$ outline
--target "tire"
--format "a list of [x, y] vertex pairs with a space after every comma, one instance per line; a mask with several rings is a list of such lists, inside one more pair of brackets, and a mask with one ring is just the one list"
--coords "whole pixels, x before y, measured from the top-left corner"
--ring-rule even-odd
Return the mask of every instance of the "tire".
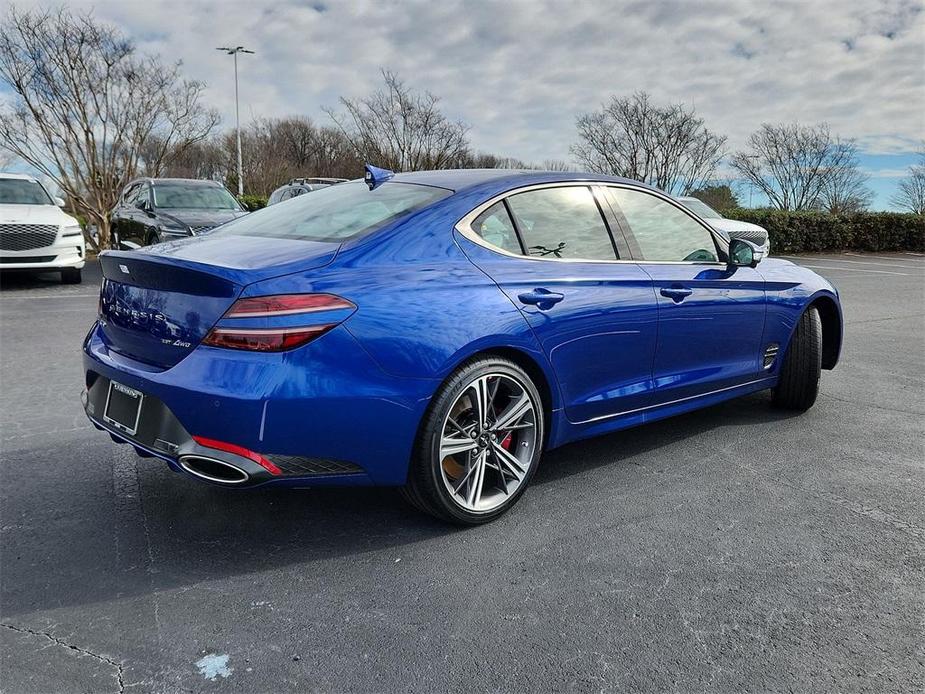
[[65, 268], [61, 270], [61, 282], [64, 284], [80, 284], [82, 281], [82, 272], [80, 268]]
[[815, 307], [810, 307], [802, 315], [789, 344], [777, 385], [774, 390], [773, 402], [775, 406], [785, 409], [807, 411], [815, 402], [818, 394], [822, 357], [822, 331], [820, 315]]
[[[460, 366], [442, 385], [432, 400], [423, 418], [412, 457], [407, 483], [401, 490], [405, 499], [418, 509], [443, 520], [462, 525], [476, 525], [490, 522], [510, 509], [525, 491], [539, 463], [544, 440], [545, 417], [539, 392], [530, 377], [515, 363], [503, 358], [487, 356], [475, 359]], [[488, 412], [484, 422], [478, 424], [478, 411]], [[476, 405], [479, 400], [489, 403], [487, 407]]]

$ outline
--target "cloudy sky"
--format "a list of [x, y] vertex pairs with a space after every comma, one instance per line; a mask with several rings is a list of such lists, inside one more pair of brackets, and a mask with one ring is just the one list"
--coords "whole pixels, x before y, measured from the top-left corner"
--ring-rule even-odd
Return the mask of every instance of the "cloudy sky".
[[182, 63], [188, 76], [208, 82], [208, 99], [223, 115], [226, 126], [234, 125], [232, 59], [213, 49], [221, 45], [243, 45], [257, 52], [241, 61], [242, 117], [302, 114], [326, 123], [323, 106], [335, 106], [339, 96], [362, 96], [379, 86], [381, 66], [397, 72], [410, 85], [437, 93], [447, 114], [470, 123], [473, 148], [532, 161], [569, 158], [576, 113], [596, 108], [611, 95], [646, 90], [659, 101], [693, 104], [712, 130], [728, 135], [731, 148], [738, 148], [762, 121], [828, 122], [836, 133], [858, 140], [877, 195], [875, 207], [887, 207], [890, 194], [925, 137], [925, 3], [915, 0], [759, 0], [619, 1], [541, 0], [509, 1], [316, 0], [305, 2], [158, 0], [99, 0], [93, 3], [69, 2], [123, 28], [145, 50]]

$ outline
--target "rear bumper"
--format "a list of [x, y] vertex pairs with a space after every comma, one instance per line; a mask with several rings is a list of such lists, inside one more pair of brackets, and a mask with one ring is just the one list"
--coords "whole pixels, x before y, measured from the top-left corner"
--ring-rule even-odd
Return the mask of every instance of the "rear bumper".
[[0, 271], [15, 270], [53, 270], [67, 268], [82, 268], [85, 263], [85, 247], [82, 237], [68, 237], [57, 241], [51, 246], [23, 251], [12, 251], [6, 250], [0, 251]]
[[[94, 325], [83, 345], [86, 381], [85, 410], [94, 425], [109, 432], [117, 442], [131, 443], [141, 454], [163, 459], [177, 472], [192, 475], [181, 463], [185, 455], [206, 455], [243, 468], [249, 479], [231, 486], [397, 485], [404, 483], [418, 424], [436, 384], [426, 379], [406, 379], [385, 375], [347, 331], [339, 327], [301, 349], [277, 354], [260, 354], [200, 346], [171, 369], [160, 370], [120, 355], [105, 344], [102, 332]], [[137, 433], [131, 436], [105, 421], [103, 409], [110, 379], [145, 393]], [[230, 443], [267, 458], [284, 473], [274, 476], [246, 457], [199, 446], [194, 437]]]

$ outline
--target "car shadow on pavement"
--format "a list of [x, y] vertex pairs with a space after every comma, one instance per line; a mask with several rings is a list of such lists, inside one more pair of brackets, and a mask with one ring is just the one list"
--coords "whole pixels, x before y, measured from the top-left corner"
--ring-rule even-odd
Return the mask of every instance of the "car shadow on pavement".
[[[59, 272], [45, 272], [39, 273], [28, 271], [0, 271], [0, 292], [14, 292], [30, 290], [68, 290], [73, 291], [75, 285], [62, 285], [61, 276]], [[82, 270], [83, 277], [82, 284], [77, 286], [78, 289], [83, 288], [89, 293], [97, 292], [102, 279], [100, 264], [94, 259], [89, 259]]]
[[[94, 475], [76, 475], [55, 481], [67, 502], [52, 523], [34, 517], [17, 535], [5, 534], [2, 603], [4, 616], [134, 596], [255, 572], [281, 570], [331, 558], [347, 558], [393, 549], [396, 556], [414, 556], [415, 544], [468, 531], [474, 538], [497, 538], [498, 533], [523, 532], [531, 523], [521, 507], [482, 530], [469, 531], [428, 518], [405, 504], [394, 489], [374, 488], [227, 490], [188, 480], [157, 461], [136, 458], [129, 449], [87, 439], [87, 455], [99, 461]], [[574, 444], [548, 453], [534, 480], [535, 485], [558, 484], [570, 476], [599, 468], [634, 470], [633, 457], [670, 445], [676, 457], [679, 443], [697, 438], [712, 444], [725, 428], [772, 422], [792, 416], [770, 408], [767, 394], [759, 394], [690, 414]], [[35, 458], [60, 459], [66, 454], [58, 449], [33, 450]], [[22, 509], [11, 509], [23, 519], [33, 515], [25, 500]], [[30, 580], [40, 565], [43, 581]], [[99, 474], [108, 474], [111, 459], [111, 478], [101, 482]], [[63, 528], [60, 515], [74, 516]]]

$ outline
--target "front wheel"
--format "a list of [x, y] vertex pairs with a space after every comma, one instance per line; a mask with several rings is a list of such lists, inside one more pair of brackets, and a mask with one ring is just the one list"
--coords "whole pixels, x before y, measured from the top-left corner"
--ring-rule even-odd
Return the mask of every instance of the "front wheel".
[[817, 397], [821, 372], [822, 350], [822, 330], [820, 317], [816, 308], [810, 307], [802, 315], [789, 344], [778, 382], [774, 392], [773, 402], [778, 407], [801, 411], [808, 410], [814, 403]]
[[424, 417], [406, 485], [403, 489], [404, 496], [417, 508], [440, 518], [460, 524], [475, 525], [493, 520], [509, 509], [523, 493], [538, 465], [544, 438], [544, 418], [541, 398], [533, 381], [516, 363], [497, 357], [484, 357], [464, 364], [440, 388]]

